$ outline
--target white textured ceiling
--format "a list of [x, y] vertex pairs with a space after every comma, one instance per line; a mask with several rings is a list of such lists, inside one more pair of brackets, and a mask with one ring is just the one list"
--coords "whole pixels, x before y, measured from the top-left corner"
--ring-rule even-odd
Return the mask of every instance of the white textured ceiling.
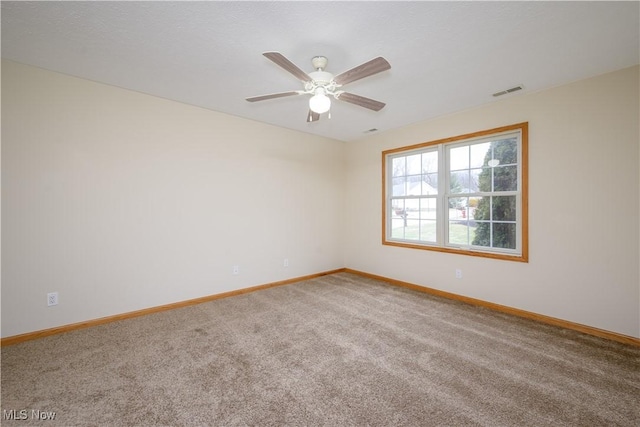
[[[523, 83], [525, 89], [505, 96], [513, 97], [639, 64], [640, 12], [638, 1], [626, 2], [14, 2], [2, 1], [2, 56], [15, 61], [304, 132], [346, 141], [361, 138], [366, 130], [375, 128], [381, 131], [496, 101], [491, 94]], [[301, 89], [301, 82], [261, 55], [264, 51], [279, 51], [306, 72], [313, 71], [309, 60], [318, 54], [329, 58], [327, 71], [337, 74], [380, 55], [391, 63], [392, 69], [344, 86], [350, 92], [385, 102], [387, 106], [378, 113], [345, 102], [333, 101], [332, 119], [307, 124], [308, 98], [302, 95], [248, 104], [245, 97]]]

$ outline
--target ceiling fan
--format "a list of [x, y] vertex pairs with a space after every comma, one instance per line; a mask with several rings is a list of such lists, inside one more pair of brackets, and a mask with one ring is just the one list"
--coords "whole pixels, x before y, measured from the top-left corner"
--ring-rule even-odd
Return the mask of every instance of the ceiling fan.
[[324, 71], [328, 61], [326, 57], [316, 56], [311, 61], [315, 71], [307, 74], [289, 60], [279, 52], [265, 52], [263, 55], [299, 79], [304, 85], [304, 89], [245, 98], [248, 102], [253, 102], [296, 95], [311, 95], [309, 102], [309, 111], [306, 122], [313, 122], [319, 120], [321, 114], [329, 111], [331, 104], [330, 96], [343, 101], [376, 111], [381, 110], [386, 104], [375, 100], [340, 90], [341, 87], [349, 83], [381, 72], [391, 68], [390, 64], [382, 57], [378, 57], [335, 76], [328, 72]]

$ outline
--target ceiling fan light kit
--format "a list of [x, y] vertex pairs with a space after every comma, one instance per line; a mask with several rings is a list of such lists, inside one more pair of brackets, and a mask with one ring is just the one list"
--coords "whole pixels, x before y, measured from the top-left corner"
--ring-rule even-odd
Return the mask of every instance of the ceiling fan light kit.
[[326, 92], [324, 88], [320, 87], [315, 90], [315, 95], [312, 96], [309, 101], [309, 106], [310, 110], [316, 113], [322, 114], [330, 110], [331, 102], [330, 97], [326, 96]]
[[253, 102], [289, 96], [296, 95], [311, 95], [309, 102], [309, 113], [306, 118], [308, 122], [318, 121], [321, 114], [329, 112], [331, 105], [330, 97], [376, 111], [382, 109], [385, 105], [384, 103], [340, 90], [343, 85], [381, 72], [391, 68], [390, 64], [382, 57], [378, 57], [342, 73], [336, 76], [324, 70], [328, 62], [327, 58], [322, 56], [313, 57], [311, 61], [315, 71], [307, 74], [278, 52], [265, 52], [263, 55], [299, 79], [304, 85], [305, 89], [246, 98], [248, 102]]

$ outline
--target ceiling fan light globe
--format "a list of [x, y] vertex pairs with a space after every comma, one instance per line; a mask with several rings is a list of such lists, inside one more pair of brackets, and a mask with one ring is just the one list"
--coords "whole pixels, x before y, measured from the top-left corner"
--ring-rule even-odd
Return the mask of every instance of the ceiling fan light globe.
[[323, 94], [316, 94], [310, 98], [309, 102], [309, 106], [310, 110], [316, 113], [321, 114], [329, 111], [331, 104], [330, 98]]

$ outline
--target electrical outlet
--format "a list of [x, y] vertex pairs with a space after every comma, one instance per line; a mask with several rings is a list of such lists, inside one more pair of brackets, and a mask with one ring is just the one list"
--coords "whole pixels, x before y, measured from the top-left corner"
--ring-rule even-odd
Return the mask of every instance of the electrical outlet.
[[288, 267], [289, 267], [289, 260], [286, 258], [285, 257], [283, 265], [285, 268]]
[[58, 304], [58, 294], [57, 292], [47, 293], [47, 306], [53, 306]]
[[455, 272], [455, 277], [458, 279], [462, 279], [463, 276], [462, 271], [461, 269], [456, 269]]
[[234, 275], [238, 275], [239, 273], [239, 267], [238, 265], [234, 265], [232, 269], [232, 274]]

